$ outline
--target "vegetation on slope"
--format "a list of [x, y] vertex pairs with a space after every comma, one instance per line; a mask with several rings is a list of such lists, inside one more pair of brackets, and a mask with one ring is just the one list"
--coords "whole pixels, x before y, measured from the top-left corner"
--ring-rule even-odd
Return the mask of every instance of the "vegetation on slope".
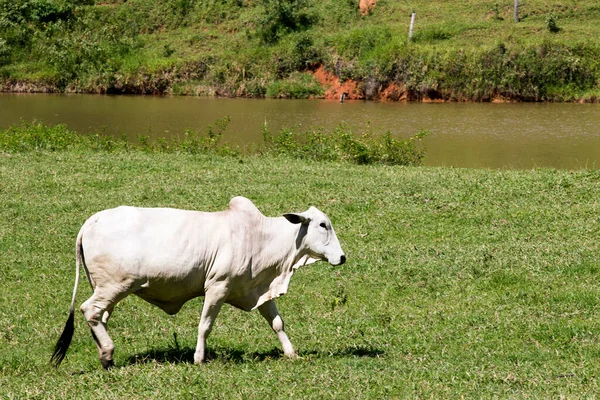
[[[398, 1], [380, 0], [370, 14], [362, 16], [353, 0], [0, 0], [0, 80], [3, 90], [35, 90], [104, 93], [131, 93], [215, 95], [261, 97], [323, 97], [328, 88], [315, 78], [315, 71], [322, 70], [344, 82], [355, 82], [349, 98], [422, 100], [489, 101], [497, 99], [536, 101], [597, 101], [600, 96], [600, 6], [591, 1], [521, 0], [520, 23], [512, 19], [512, 1]], [[413, 9], [417, 15], [413, 41], [408, 41], [408, 27]]]

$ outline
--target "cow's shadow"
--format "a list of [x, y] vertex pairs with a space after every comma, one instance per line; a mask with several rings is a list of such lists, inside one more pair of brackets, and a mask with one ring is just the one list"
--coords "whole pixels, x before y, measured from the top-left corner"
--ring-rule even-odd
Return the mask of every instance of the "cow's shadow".
[[[210, 362], [216, 360], [227, 363], [244, 363], [279, 359], [284, 358], [283, 353], [279, 348], [274, 348], [268, 351], [260, 352], [248, 352], [242, 349], [218, 347], [208, 348], [207, 355], [207, 361]], [[152, 349], [146, 352], [136, 354], [131, 356], [125, 361], [124, 365], [129, 365], [155, 362], [160, 363], [193, 363], [195, 348], [186, 347], [184, 348], [166, 348]], [[363, 347], [359, 346], [341, 349], [337, 349], [333, 351], [323, 350], [310, 350], [298, 352], [300, 359], [305, 358], [313, 359], [318, 358], [376, 358], [384, 356], [384, 351], [371, 347]]]

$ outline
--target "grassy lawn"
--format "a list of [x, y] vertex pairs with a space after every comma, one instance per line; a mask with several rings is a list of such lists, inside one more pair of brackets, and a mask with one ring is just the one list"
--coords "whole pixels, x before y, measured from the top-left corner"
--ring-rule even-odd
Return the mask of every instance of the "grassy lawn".
[[[599, 299], [600, 171], [504, 171], [318, 163], [273, 157], [230, 157], [134, 152], [61, 151], [0, 153], [0, 364], [0, 386], [4, 398], [380, 398], [594, 397], [599, 391], [600, 319]], [[74, 240], [83, 221], [95, 211], [123, 204], [221, 211], [236, 194], [251, 198], [265, 215], [274, 216], [315, 205], [330, 216], [349, 261], [340, 268], [320, 263], [299, 270], [292, 280], [289, 293], [277, 302], [300, 360], [283, 359], [277, 339], [257, 312], [246, 313], [225, 305], [208, 342], [210, 363], [200, 366], [192, 365], [202, 299], [191, 300], [174, 318], [137, 298], [129, 297], [118, 305], [108, 327], [116, 346], [114, 370], [102, 371], [93, 341], [82, 315], [77, 314], [75, 338], [63, 365], [57, 371], [47, 363], [67, 316], [74, 279]], [[80, 284], [78, 305], [92, 293], [84, 279]]]

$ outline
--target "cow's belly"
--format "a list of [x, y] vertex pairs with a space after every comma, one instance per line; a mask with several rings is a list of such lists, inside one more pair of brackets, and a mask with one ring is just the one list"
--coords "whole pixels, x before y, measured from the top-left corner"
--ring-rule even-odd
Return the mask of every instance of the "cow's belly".
[[156, 305], [170, 315], [176, 314], [186, 302], [196, 297], [204, 295], [204, 291], [203, 286], [198, 279], [183, 281], [168, 281], [152, 280], [147, 282], [138, 290], [133, 293], [152, 304]]

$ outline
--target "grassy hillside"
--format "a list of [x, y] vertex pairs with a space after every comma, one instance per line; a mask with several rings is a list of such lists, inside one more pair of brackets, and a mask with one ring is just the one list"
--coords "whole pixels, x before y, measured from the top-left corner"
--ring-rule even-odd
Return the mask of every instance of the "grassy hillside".
[[[354, 0], [0, 0], [0, 80], [3, 90], [37, 90], [103, 93], [161, 93], [265, 97], [303, 97], [338, 96], [341, 90], [327, 88], [326, 82], [351, 82], [350, 98], [406, 100], [458, 100], [490, 101], [496, 99], [573, 101], [597, 101], [600, 97], [600, 7], [595, 1], [521, 0], [519, 23], [513, 21], [513, 1], [403, 1], [379, 0], [370, 14], [362, 17]], [[417, 14], [413, 41], [408, 41], [410, 15], [413, 9]]]

